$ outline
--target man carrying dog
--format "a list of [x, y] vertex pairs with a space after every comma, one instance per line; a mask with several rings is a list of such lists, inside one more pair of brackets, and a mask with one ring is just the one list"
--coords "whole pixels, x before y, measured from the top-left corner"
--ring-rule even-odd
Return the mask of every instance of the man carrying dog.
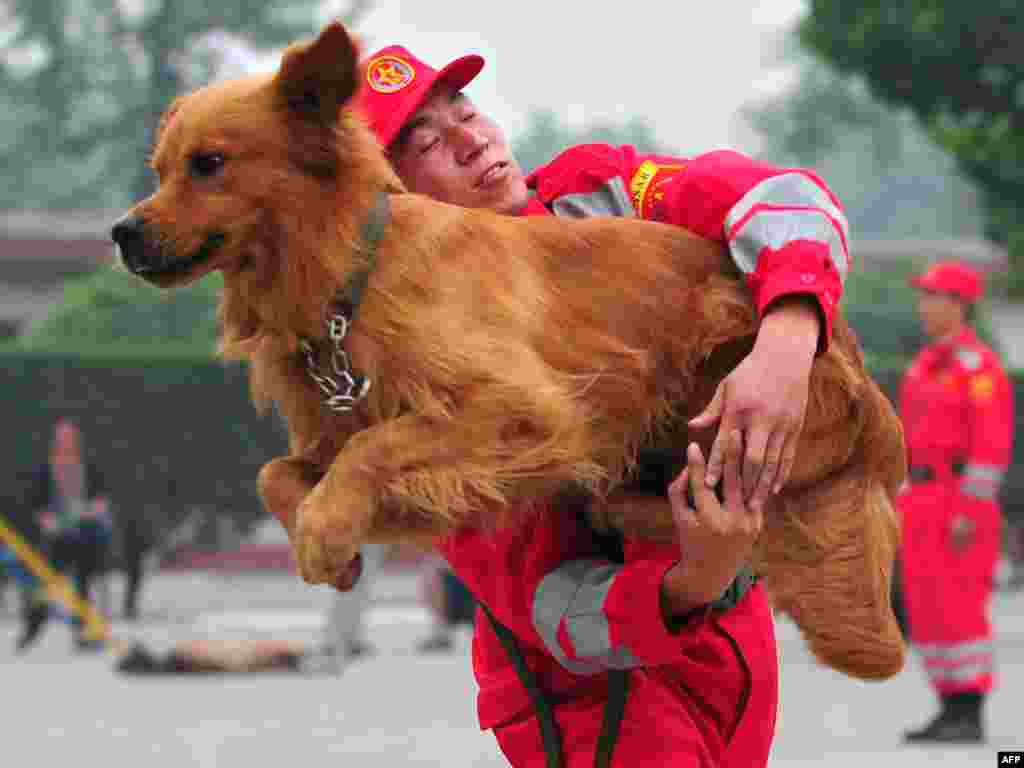
[[[591, 144], [573, 148], [528, 176], [522, 174], [500, 129], [461, 92], [484, 66], [480, 56], [463, 56], [437, 71], [400, 46], [388, 46], [361, 62], [360, 108], [408, 190], [451, 203], [514, 215], [629, 216], [676, 224], [726, 245], [750, 288], [762, 322], [753, 351], [721, 384], [710, 405], [690, 426], [720, 430], [707, 460], [691, 445], [685, 469], [648, 456], [638, 479], [608, 503], [654, 507], [671, 503], [677, 526], [677, 547], [600, 535], [571, 514], [542, 514], [551, 500], [536, 500], [537, 514], [513, 529], [487, 533], [465, 529], [439, 543], [439, 548], [491, 617], [477, 622], [473, 653], [481, 728], [492, 730], [512, 765], [582, 768], [594, 765], [765, 766], [774, 732], [777, 702], [777, 657], [771, 613], [764, 591], [745, 566], [762, 525], [764, 502], [783, 487], [792, 467], [806, 405], [812, 360], [829, 342], [832, 318], [848, 266], [847, 227], [839, 202], [813, 173], [772, 167], [726, 151], [685, 159], [642, 154], [633, 148]], [[724, 479], [724, 499], [710, 490]]]

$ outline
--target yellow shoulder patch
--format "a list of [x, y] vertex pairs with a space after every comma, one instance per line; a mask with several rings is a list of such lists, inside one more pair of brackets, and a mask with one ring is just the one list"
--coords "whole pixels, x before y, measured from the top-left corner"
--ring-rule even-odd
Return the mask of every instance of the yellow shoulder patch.
[[970, 397], [977, 402], [986, 402], [992, 399], [995, 389], [995, 382], [992, 374], [982, 373], [971, 378], [969, 386]]
[[663, 197], [662, 193], [656, 192], [657, 188], [670, 179], [683, 168], [683, 164], [660, 164], [650, 160], [644, 160], [635, 172], [630, 182], [630, 190], [634, 210], [640, 218], [649, 218], [652, 204]]

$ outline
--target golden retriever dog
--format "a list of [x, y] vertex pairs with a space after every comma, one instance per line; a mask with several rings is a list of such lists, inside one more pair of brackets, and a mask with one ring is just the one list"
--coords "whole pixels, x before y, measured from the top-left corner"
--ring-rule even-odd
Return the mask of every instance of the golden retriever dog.
[[[278, 71], [211, 85], [174, 101], [162, 119], [152, 160], [159, 188], [116, 223], [113, 234], [131, 271], [162, 287], [180, 286], [219, 269], [226, 279], [220, 309], [223, 353], [249, 361], [254, 402], [274, 404], [290, 430], [290, 454], [266, 464], [258, 479], [262, 500], [287, 525], [301, 575], [309, 582], [351, 586], [364, 541], [426, 540], [464, 526], [501, 526], [523, 506], [515, 502], [581, 487], [599, 501], [628, 479], [641, 446], [684, 454], [691, 439], [708, 451], [714, 431], [687, 434], [686, 421], [709, 403], [716, 386], [752, 347], [758, 323], [749, 293], [723, 248], [674, 226], [627, 219], [518, 218], [446, 205], [406, 191], [350, 102], [357, 87], [357, 51], [343, 25], [332, 23], [314, 40], [289, 47]], [[901, 426], [892, 408], [865, 371], [857, 340], [839, 313], [830, 347], [815, 362], [797, 461], [787, 487], [769, 503], [754, 567], [765, 580], [775, 608], [793, 617], [819, 660], [856, 677], [884, 678], [901, 669], [905, 650], [888, 598], [898, 530], [891, 503], [905, 472]], [[663, 540], [675, 536], [671, 519], [603, 519], [596, 511], [594, 524]], [[351, 318], [336, 307], [349, 296]]]

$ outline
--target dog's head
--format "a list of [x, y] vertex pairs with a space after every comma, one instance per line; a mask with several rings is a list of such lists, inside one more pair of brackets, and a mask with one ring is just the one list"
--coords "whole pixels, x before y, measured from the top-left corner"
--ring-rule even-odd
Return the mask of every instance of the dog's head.
[[211, 85], [176, 100], [161, 118], [151, 162], [159, 181], [156, 192], [129, 210], [113, 227], [112, 236], [129, 271], [164, 288], [187, 284], [217, 269], [225, 273], [227, 290], [245, 298], [245, 303], [266, 322], [267, 316], [290, 306], [318, 304], [318, 294], [343, 281], [355, 266], [345, 262], [363, 219], [380, 189], [401, 187], [367, 129], [346, 105], [358, 89], [357, 49], [342, 24], [332, 22], [314, 41], [292, 45], [284, 54], [279, 71]]

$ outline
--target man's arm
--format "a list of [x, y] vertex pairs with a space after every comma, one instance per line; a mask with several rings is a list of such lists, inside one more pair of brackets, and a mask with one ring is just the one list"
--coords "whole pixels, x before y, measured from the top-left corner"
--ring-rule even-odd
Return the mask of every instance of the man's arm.
[[[768, 309], [759, 329], [754, 349], [720, 385], [708, 407], [690, 423], [694, 428], [706, 428], [718, 423], [719, 437], [739, 428], [745, 435], [746, 451], [743, 469], [744, 492], [753, 507], [762, 508], [770, 493], [779, 493], [793, 468], [808, 397], [810, 372], [822, 332], [823, 321], [818, 306], [800, 294], [777, 299]], [[709, 461], [707, 484], [713, 488], [721, 476], [723, 446], [720, 437], [714, 443]]]
[[[733, 432], [727, 441], [723, 502], [704, 483], [705, 460], [696, 444], [689, 446], [687, 467], [670, 485], [668, 498], [625, 498], [621, 503], [656, 505], [670, 503], [677, 528], [677, 545], [673, 551], [660, 547], [656, 556], [641, 556], [620, 566], [601, 559], [579, 559], [560, 563], [541, 579], [534, 593], [532, 611], [535, 628], [549, 652], [571, 671], [579, 673], [672, 663], [683, 657], [694, 642], [698, 642], [712, 602], [720, 598], [749, 559], [764, 522], [762, 513], [745, 506], [740, 482], [741, 444], [739, 432]], [[694, 504], [687, 502], [687, 487], [693, 491]]]
[[[954, 544], [964, 550], [973, 542], [978, 520], [983, 519], [985, 511], [998, 500], [1003, 481], [1011, 459], [1013, 432], [1013, 399], [1012, 388], [1005, 372], [993, 361], [969, 372], [967, 380], [968, 408], [968, 443], [964, 466], [957, 492], [957, 514], [953, 518], [951, 534]], [[968, 350], [965, 356], [969, 367], [976, 359], [977, 351]]]
[[696, 429], [719, 425], [709, 461], [706, 482], [713, 487], [721, 477], [724, 449], [722, 436], [740, 428], [746, 438], [742, 485], [752, 507], [762, 508], [769, 494], [780, 491], [792, 469], [807, 402], [810, 371], [814, 356], [826, 348], [831, 336], [831, 324], [848, 268], [848, 225], [837, 200], [815, 174], [801, 169], [779, 169], [732, 152], [715, 152], [695, 158], [655, 189], [646, 190], [640, 211], [649, 194], [657, 197], [648, 204], [650, 217], [674, 223], [725, 244], [749, 286], [762, 321], [753, 352], [722, 383], [710, 406], [691, 423]]
[[[692, 425], [703, 429], [719, 423], [719, 436], [739, 427], [745, 435], [744, 487], [753, 506], [761, 507], [771, 492], [780, 490], [790, 472], [806, 406], [810, 369], [814, 354], [827, 348], [831, 335], [832, 318], [841, 296], [843, 279], [849, 267], [847, 222], [837, 199], [814, 173], [801, 169], [778, 168], [726, 150], [686, 159], [637, 153], [633, 148], [594, 144], [572, 148], [529, 178], [540, 200], [561, 216], [628, 215], [678, 225], [726, 246], [749, 287], [762, 324], [753, 354], [725, 381], [710, 406]], [[712, 446], [707, 482], [712, 485], [720, 479], [724, 444], [719, 437]]]

